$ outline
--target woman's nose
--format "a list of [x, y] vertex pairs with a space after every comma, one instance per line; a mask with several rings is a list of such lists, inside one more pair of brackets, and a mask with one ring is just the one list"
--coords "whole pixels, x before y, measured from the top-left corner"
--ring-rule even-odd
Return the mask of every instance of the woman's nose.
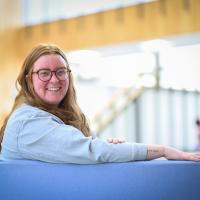
[[53, 73], [51, 78], [50, 81], [53, 82], [58, 82], [59, 80], [56, 75], [57, 74]]

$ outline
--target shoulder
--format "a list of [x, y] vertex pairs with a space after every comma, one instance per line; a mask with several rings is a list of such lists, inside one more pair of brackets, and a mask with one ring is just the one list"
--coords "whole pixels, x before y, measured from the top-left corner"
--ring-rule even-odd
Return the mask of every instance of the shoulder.
[[36, 107], [31, 106], [26, 104], [24, 104], [22, 105], [15, 110], [12, 114], [10, 118], [11, 119], [17, 118], [19, 120], [23, 120], [25, 118], [30, 118], [37, 115], [47, 115], [47, 112], [44, 111]]
[[60, 119], [54, 115], [41, 109], [30, 105], [24, 104], [22, 105], [15, 110], [10, 117], [9, 121], [14, 121], [12, 120], [17, 121], [15, 120], [20, 121], [22, 121], [35, 118], [44, 118], [48, 117], [48, 118], [50, 117], [57, 121], [61, 123], [63, 123], [61, 119]]

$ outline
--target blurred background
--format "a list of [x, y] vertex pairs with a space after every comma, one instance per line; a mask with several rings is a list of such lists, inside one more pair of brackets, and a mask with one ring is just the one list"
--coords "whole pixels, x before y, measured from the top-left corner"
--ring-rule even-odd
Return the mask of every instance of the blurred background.
[[83, 111], [87, 115], [93, 132], [103, 139], [110, 137], [122, 138], [130, 142], [139, 142], [169, 145], [188, 151], [198, 150], [200, 141], [200, 124], [198, 120], [200, 115], [200, 0], [55, 0], [0, 0], [0, 113], [0, 127], [5, 117], [10, 111], [16, 94], [15, 81], [25, 57], [30, 50], [39, 43], [55, 43], [65, 51], [75, 79], [78, 101]]

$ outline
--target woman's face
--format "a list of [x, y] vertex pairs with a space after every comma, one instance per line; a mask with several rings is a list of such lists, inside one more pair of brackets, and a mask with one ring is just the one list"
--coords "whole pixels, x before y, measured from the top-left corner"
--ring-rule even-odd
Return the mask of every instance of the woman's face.
[[[65, 73], [67, 68], [65, 60], [59, 55], [57, 54], [51, 54], [47, 55], [40, 56], [39, 59], [34, 63], [33, 68], [32, 79], [33, 87], [35, 92], [41, 99], [47, 103], [54, 105], [58, 105], [62, 101], [66, 94], [68, 90], [69, 84], [69, 75], [68, 71], [63, 77], [63, 73]], [[48, 80], [43, 79], [43, 78], [48, 77], [49, 73], [53, 76]], [[55, 72], [56, 70], [57, 72], [57, 77]], [[52, 72], [51, 73], [50, 72], [50, 71], [55, 71], [53, 73]], [[40, 80], [42, 76], [43, 80]], [[39, 76], [39, 72], [40, 74], [40, 79]], [[61, 80], [58, 79], [60, 78]]]

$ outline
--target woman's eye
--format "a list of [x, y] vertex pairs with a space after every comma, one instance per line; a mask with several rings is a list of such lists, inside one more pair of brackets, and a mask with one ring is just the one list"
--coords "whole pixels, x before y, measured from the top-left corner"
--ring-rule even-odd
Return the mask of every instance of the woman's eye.
[[40, 73], [40, 76], [46, 77], [44, 76], [49, 76], [50, 72], [48, 71], [40, 71], [39, 75]]
[[59, 70], [58, 72], [57, 70], [57, 75], [60, 76], [61, 76], [65, 75], [66, 71], [64, 70]]

